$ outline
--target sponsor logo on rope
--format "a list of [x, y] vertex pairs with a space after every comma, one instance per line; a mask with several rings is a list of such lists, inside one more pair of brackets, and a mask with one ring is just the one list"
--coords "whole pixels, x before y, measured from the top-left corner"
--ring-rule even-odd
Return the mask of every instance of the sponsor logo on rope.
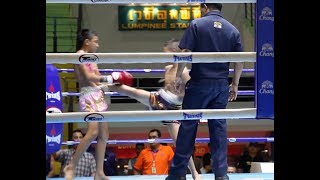
[[259, 16], [259, 20], [270, 21], [274, 22], [272, 21], [274, 21], [274, 17], [273, 14], [272, 9], [268, 8], [270, 7], [267, 7], [263, 8], [260, 15]]
[[259, 88], [259, 93], [262, 94], [270, 94], [274, 95], [274, 87], [272, 82], [268, 80], [267, 80], [263, 82], [262, 82], [260, 90]]
[[191, 114], [183, 113], [184, 119], [202, 119], [202, 114], [204, 113], [200, 112], [202, 113], [195, 114]]
[[110, 144], [117, 144], [117, 141], [115, 140], [108, 140], [107, 143]]
[[174, 62], [184, 61], [188, 62], [192, 62], [192, 55], [186, 56], [181, 56], [173, 55], [173, 58]]
[[188, 2], [194, 2], [205, 3], [205, 0], [189, 0], [186, 2], [190, 3]]
[[157, 141], [157, 139], [147, 139], [148, 143], [156, 143]]
[[206, 119], [200, 119], [200, 123], [207, 123], [209, 121]]
[[236, 138], [229, 138], [229, 142], [236, 142]]
[[101, 114], [97, 113], [90, 113], [92, 114], [87, 114], [89, 115], [85, 116], [84, 120], [85, 122], [89, 122], [100, 121], [101, 122], [104, 118], [105, 117]]
[[45, 111], [48, 113], [62, 113], [62, 111], [58, 108], [54, 107], [50, 107]]
[[274, 138], [267, 138], [267, 142], [274, 142]]
[[91, 62], [92, 63], [96, 63], [99, 59], [97, 55], [91, 54], [84, 54], [79, 57], [79, 62], [83, 63], [87, 63]]
[[260, 52], [259, 53], [260, 56], [265, 56], [265, 57], [269, 56], [274, 57], [274, 51], [272, 45], [268, 43], [264, 43], [266, 44], [263, 44]]
[[94, 3], [99, 2], [111, 2], [111, 0], [92, 0], [90, 1]]

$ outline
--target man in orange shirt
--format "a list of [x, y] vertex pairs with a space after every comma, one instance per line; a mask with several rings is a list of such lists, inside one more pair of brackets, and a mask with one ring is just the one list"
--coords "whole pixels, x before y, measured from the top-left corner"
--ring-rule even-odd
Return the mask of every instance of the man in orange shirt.
[[[150, 143], [150, 147], [148, 147], [142, 150], [137, 159], [134, 165], [134, 174], [137, 175], [141, 174], [144, 175], [159, 175], [168, 174], [169, 169], [171, 160], [172, 160], [174, 153], [171, 147], [169, 146], [164, 146], [159, 143]], [[156, 139], [161, 137], [161, 132], [157, 129], [153, 129], [149, 131], [149, 139]]]

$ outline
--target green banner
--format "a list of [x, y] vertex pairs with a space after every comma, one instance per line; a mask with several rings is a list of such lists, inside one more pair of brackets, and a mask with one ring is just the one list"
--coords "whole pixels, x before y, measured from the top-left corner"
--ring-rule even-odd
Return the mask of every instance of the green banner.
[[201, 17], [200, 6], [118, 6], [119, 29], [120, 31], [131, 30], [175, 30], [186, 29], [191, 21], [192, 20]]

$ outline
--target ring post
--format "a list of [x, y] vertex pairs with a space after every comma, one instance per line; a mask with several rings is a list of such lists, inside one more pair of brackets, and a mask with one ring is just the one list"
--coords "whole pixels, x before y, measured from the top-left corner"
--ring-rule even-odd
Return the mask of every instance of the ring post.
[[256, 36], [255, 41], [256, 60], [255, 69], [256, 69], [255, 74], [255, 106], [257, 109], [257, 119], [274, 119], [274, 12], [274, 0], [257, 0], [255, 11], [255, 23], [256, 21], [255, 32]]
[[[62, 96], [61, 89], [60, 80], [57, 69], [53, 65], [49, 64], [46, 64], [46, 112], [49, 113], [62, 113], [63, 109], [62, 102]], [[60, 150], [62, 142], [63, 132], [63, 123], [47, 123], [46, 126], [46, 154], [51, 154], [59, 150]]]

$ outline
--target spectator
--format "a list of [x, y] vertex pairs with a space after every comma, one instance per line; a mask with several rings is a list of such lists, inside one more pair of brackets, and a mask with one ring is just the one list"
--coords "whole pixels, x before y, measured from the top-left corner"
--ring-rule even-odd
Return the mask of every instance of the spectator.
[[[274, 142], [271, 142], [270, 145], [270, 149], [269, 154], [271, 163], [272, 162], [274, 162]], [[274, 137], [274, 131], [272, 131], [270, 137]]]
[[117, 176], [118, 174], [117, 166], [118, 162], [117, 161], [116, 154], [111, 151], [107, 149], [105, 153], [105, 157], [103, 165], [103, 168], [105, 175], [110, 176]]
[[[104, 160], [103, 165], [103, 170], [106, 176], [117, 176], [117, 159], [115, 153], [114, 153], [110, 150], [107, 148], [105, 152]], [[87, 151], [91, 153], [96, 157], [96, 145], [98, 144], [91, 144]]]
[[129, 159], [128, 164], [128, 173], [129, 175], [133, 175], [134, 174], [133, 171], [133, 166], [135, 163], [137, 158], [141, 152], [145, 147], [144, 143], [137, 143], [135, 147], [136, 152], [136, 156], [133, 158]]
[[61, 162], [55, 161], [54, 156], [52, 153], [50, 156], [50, 171], [47, 176], [48, 177], [60, 177], [61, 166]]
[[120, 176], [124, 176], [128, 175], [128, 169], [125, 168], [126, 163], [127, 165], [127, 160], [125, 159], [119, 159], [118, 161], [117, 174]]
[[[141, 174], [144, 175], [159, 175], [168, 174], [169, 168], [170, 163], [174, 154], [173, 149], [169, 146], [164, 146], [159, 143], [150, 143], [150, 146], [142, 150], [137, 159], [134, 165], [134, 174], [137, 175]], [[151, 139], [156, 139], [161, 137], [161, 131], [157, 129], [153, 129], [149, 131], [148, 138]]]
[[237, 169], [236, 165], [237, 167], [238, 157], [236, 156], [231, 155], [233, 156], [228, 156], [228, 161], [227, 159], [228, 163], [228, 167], [227, 172], [230, 173], [236, 173], [238, 172]]
[[50, 154], [46, 154], [46, 175], [47, 177], [52, 169], [51, 164], [51, 155]]
[[[96, 162], [94, 157], [93, 154], [92, 154], [88, 152], [84, 152], [82, 156], [80, 157], [79, 162], [75, 168], [75, 172], [74, 176], [82, 177], [84, 176], [88, 177], [89, 176], [94, 176], [96, 171]], [[60, 176], [63, 177], [65, 176], [63, 169], [71, 162], [72, 156], [76, 150], [78, 146], [78, 144], [74, 144], [72, 148], [68, 149], [60, 150], [58, 152], [54, 153], [53, 154], [54, 159], [61, 162], [61, 167]], [[72, 133], [72, 140], [76, 142], [80, 142], [83, 138], [83, 134], [81, 130], [74, 130]]]
[[210, 150], [210, 143], [208, 143], [208, 152], [203, 155], [202, 160], [202, 168], [203, 166], [201, 173], [205, 174], [206, 173], [213, 173], [212, 168], [212, 160]]
[[262, 155], [260, 150], [259, 145], [258, 143], [250, 143], [247, 150], [246, 149], [241, 157], [240, 156], [239, 162], [237, 166], [238, 171], [241, 172], [246, 173], [250, 173], [251, 163], [252, 162], [265, 162], [265, 161]]

